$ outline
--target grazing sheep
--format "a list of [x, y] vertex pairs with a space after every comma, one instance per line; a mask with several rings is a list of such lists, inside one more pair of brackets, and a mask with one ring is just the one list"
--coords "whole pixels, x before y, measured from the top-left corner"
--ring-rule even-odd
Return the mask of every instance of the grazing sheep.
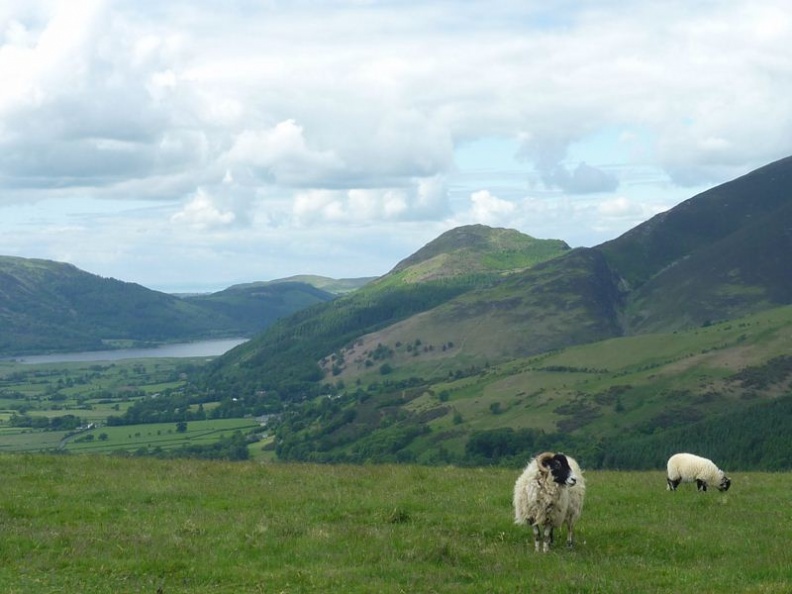
[[561, 453], [544, 452], [535, 457], [525, 469], [515, 484], [513, 501], [516, 524], [531, 525], [534, 536], [535, 550], [548, 552], [553, 541], [553, 531], [566, 522], [567, 528], [567, 546], [572, 547], [574, 539], [574, 524], [579, 517], [581, 512], [585, 493], [585, 486], [581, 471], [575, 460]]
[[706, 492], [708, 486], [715, 485], [719, 491], [727, 491], [732, 481], [710, 460], [690, 453], [679, 453], [671, 456], [667, 463], [667, 489], [675, 492], [680, 482], [696, 482], [698, 491]]

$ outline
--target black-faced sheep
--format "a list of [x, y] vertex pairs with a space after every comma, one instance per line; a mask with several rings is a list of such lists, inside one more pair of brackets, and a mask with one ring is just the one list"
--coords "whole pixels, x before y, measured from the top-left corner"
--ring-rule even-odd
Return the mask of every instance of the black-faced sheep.
[[728, 491], [732, 481], [710, 460], [690, 453], [679, 453], [671, 456], [667, 463], [667, 490], [675, 491], [681, 482], [696, 482], [698, 491], [707, 491], [708, 486], [716, 486], [719, 491]]
[[553, 541], [553, 531], [565, 523], [567, 527], [567, 547], [574, 546], [574, 525], [581, 513], [585, 494], [585, 482], [577, 462], [572, 458], [561, 453], [544, 452], [535, 457], [529, 464], [515, 483], [513, 501], [516, 524], [531, 525], [533, 531], [535, 550], [548, 552]]

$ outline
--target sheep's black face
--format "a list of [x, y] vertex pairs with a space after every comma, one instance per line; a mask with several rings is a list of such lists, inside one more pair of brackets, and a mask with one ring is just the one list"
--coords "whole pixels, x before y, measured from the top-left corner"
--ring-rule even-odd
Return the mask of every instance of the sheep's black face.
[[730, 487], [731, 483], [731, 481], [728, 477], [724, 476], [720, 483], [718, 487], [718, 490], [723, 492], [727, 491]]
[[577, 480], [564, 454], [558, 453], [551, 458], [547, 458], [543, 461], [543, 465], [549, 469], [554, 481], [558, 484], [571, 486], [576, 484]]

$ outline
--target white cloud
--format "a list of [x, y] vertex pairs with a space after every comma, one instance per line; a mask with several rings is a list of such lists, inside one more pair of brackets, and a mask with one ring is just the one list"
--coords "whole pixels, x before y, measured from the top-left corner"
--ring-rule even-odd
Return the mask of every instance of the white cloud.
[[294, 197], [293, 215], [295, 222], [303, 226], [317, 225], [326, 223], [343, 224], [371, 224], [378, 221], [432, 220], [447, 212], [447, 196], [445, 184], [441, 178], [427, 178], [412, 180], [408, 186], [400, 188], [358, 188], [347, 190], [316, 190], [298, 191]]
[[492, 195], [488, 190], [482, 190], [474, 193], [469, 197], [472, 203], [471, 214], [472, 219], [478, 223], [485, 224], [492, 226], [509, 226], [513, 221], [513, 216], [516, 210], [515, 204]]
[[309, 147], [304, 136], [304, 128], [291, 119], [279, 123], [271, 129], [254, 131], [246, 130], [237, 136], [232, 147], [225, 157], [230, 169], [237, 165], [244, 166], [248, 165], [261, 169], [265, 177], [271, 177], [275, 183], [287, 186], [305, 186], [332, 176], [334, 171], [343, 167], [342, 163], [329, 151], [314, 150]]
[[182, 209], [170, 218], [175, 224], [183, 224], [200, 231], [226, 227], [235, 223], [237, 219], [235, 213], [222, 207], [204, 190], [199, 188], [194, 194], [184, 205]]

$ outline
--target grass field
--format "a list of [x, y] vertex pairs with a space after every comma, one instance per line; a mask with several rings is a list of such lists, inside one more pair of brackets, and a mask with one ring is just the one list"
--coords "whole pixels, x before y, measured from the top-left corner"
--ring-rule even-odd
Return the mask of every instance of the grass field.
[[108, 453], [120, 450], [131, 451], [141, 447], [161, 448], [165, 450], [191, 445], [212, 443], [222, 436], [229, 436], [236, 431], [246, 431], [258, 427], [259, 423], [252, 418], [245, 419], [223, 419], [200, 421], [192, 421], [186, 424], [186, 429], [182, 432], [176, 431], [176, 423], [165, 423], [107, 427], [102, 427], [79, 434], [68, 441], [66, 448], [69, 452], [88, 453]]
[[511, 491], [519, 470], [440, 468], [408, 466], [331, 466], [177, 461], [73, 455], [63, 456], [5, 454], [0, 456], [3, 486], [0, 492], [0, 583], [5, 594], [56, 593], [214, 593], [514, 593], [783, 593], [792, 585], [792, 549], [789, 544], [792, 509], [789, 474], [734, 473], [731, 492], [698, 494], [689, 484], [675, 493], [665, 492], [663, 471], [635, 473], [587, 472], [588, 497], [578, 529], [579, 545], [570, 551], [560, 547], [548, 554], [534, 554], [529, 530], [512, 524]]

